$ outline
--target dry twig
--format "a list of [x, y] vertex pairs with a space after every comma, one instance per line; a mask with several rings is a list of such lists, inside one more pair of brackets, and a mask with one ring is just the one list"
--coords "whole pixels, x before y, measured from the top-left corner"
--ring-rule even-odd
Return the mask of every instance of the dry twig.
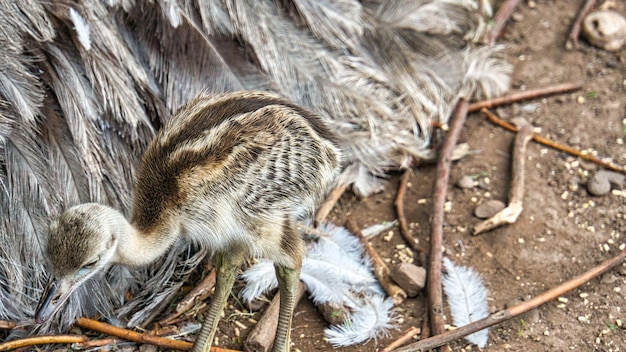
[[597, 266], [579, 276], [569, 280], [562, 284], [518, 305], [492, 314], [487, 317], [437, 336], [425, 339], [396, 350], [398, 352], [406, 352], [427, 351], [443, 345], [517, 316], [538, 307], [555, 299], [597, 277], [607, 271], [620, 264], [626, 259], [626, 250], [622, 250], [620, 254], [612, 258], [606, 260]]
[[215, 269], [212, 269], [206, 277], [195, 287], [178, 303], [174, 312], [159, 322], [159, 325], [164, 326], [172, 324], [176, 319], [194, 306], [198, 302], [206, 300], [209, 296], [216, 282], [216, 274]]
[[53, 335], [49, 336], [37, 336], [31, 337], [5, 342], [0, 344], [0, 351], [8, 351], [20, 348], [37, 345], [58, 344], [70, 344], [87, 341], [88, 337], [84, 335]]
[[97, 331], [109, 335], [115, 336], [125, 340], [156, 345], [160, 347], [169, 348], [186, 351], [191, 349], [192, 345], [190, 342], [175, 340], [141, 333], [117, 327], [102, 322], [82, 317], [76, 321], [76, 325], [80, 327]]
[[5, 329], [10, 330], [14, 328], [15, 328], [16, 324], [15, 322], [10, 321], [0, 320], [0, 329]]
[[[156, 345], [163, 348], [166, 348], [186, 351], [191, 349], [192, 343], [184, 341], [175, 340], [156, 336], [148, 334], [144, 334], [129, 330], [120, 328], [104, 323], [83, 317], [76, 320], [76, 325], [80, 327], [97, 331], [109, 335], [115, 336], [125, 340], [141, 343]], [[234, 352], [233, 350], [211, 347], [211, 351], [216, 352]]]
[[587, 0], [581, 9], [573, 25], [567, 40], [566, 43], [566, 49], [572, 49], [570, 48], [578, 49], [578, 39], [580, 34], [581, 28], [582, 23], [585, 17], [592, 11], [596, 4], [596, 0]]
[[570, 91], [582, 89], [582, 82], [569, 82], [546, 87], [542, 88], [534, 89], [512, 93], [505, 96], [473, 103], [469, 105], [468, 112], [475, 112], [485, 108], [490, 108], [505, 105], [524, 100], [533, 99], [554, 94], [564, 93]]
[[420, 334], [420, 329], [414, 326], [412, 326], [408, 329], [401, 335], [395, 340], [382, 349], [380, 352], [388, 352], [392, 351], [408, 342], [411, 339], [418, 334]]
[[328, 195], [324, 201], [319, 207], [314, 220], [314, 226], [316, 227], [324, 221], [333, 208], [337, 202], [345, 192], [348, 186], [348, 183], [342, 183], [334, 188]]
[[[265, 352], [271, 350], [274, 342], [278, 323], [280, 304], [280, 293], [277, 292], [274, 296], [271, 302], [265, 310], [262, 316], [255, 326], [248, 335], [244, 344], [244, 349], [247, 351], [254, 351]], [[295, 305], [297, 305], [305, 291], [304, 283], [300, 282], [297, 289]]]
[[[575, 149], [557, 143], [545, 138], [533, 134], [533, 140], [539, 143], [580, 158], [597, 164], [607, 169], [623, 173], [626, 173], [626, 169], [622, 166], [617, 165], [603, 161], [589, 154], [583, 153]], [[482, 108], [481, 112], [486, 115], [491, 122], [510, 131], [515, 132], [519, 131], [516, 127], [498, 118], [496, 115], [486, 108]]]
[[391, 281], [390, 276], [390, 270], [378, 254], [373, 247], [363, 235], [360, 229], [353, 218], [349, 216], [346, 221], [345, 226], [349, 231], [357, 236], [370, 258], [371, 258], [374, 274], [382, 287], [385, 291], [393, 300], [396, 305], [401, 304], [407, 297], [407, 293]]
[[409, 180], [411, 171], [406, 169], [400, 178], [400, 182], [394, 204], [396, 211], [400, 232], [404, 239], [418, 254], [422, 265], [426, 264], [425, 258], [426, 254], [424, 248], [420, 244], [418, 240], [412, 236], [408, 228], [404, 208], [404, 197]]
[[517, 6], [520, 0], [506, 0], [499, 8], [494, 18], [494, 24], [492, 28], [489, 32], [487, 36], [487, 43], [490, 45], [494, 45], [496, 41], [502, 33], [505, 23], [507, 22], [516, 6]]
[[509, 193], [509, 205], [490, 218], [477, 224], [472, 234], [476, 235], [490, 230], [505, 224], [512, 224], [517, 220], [523, 209], [524, 187], [524, 178], [526, 154], [526, 149], [527, 143], [533, 138], [533, 126], [522, 118], [519, 118], [516, 123], [519, 129], [514, 142], [512, 154], [512, 165], [511, 169], [512, 177]]
[[428, 294], [428, 307], [431, 329], [433, 335], [444, 333], [443, 302], [441, 281], [442, 259], [443, 232], [444, 216], [444, 206], [450, 171], [451, 158], [451, 154], [458, 140], [463, 125], [467, 115], [468, 103], [466, 99], [461, 99], [457, 105], [456, 110], [450, 121], [450, 129], [447, 134], [440, 149], [434, 188], [433, 193], [433, 213], [427, 284]]

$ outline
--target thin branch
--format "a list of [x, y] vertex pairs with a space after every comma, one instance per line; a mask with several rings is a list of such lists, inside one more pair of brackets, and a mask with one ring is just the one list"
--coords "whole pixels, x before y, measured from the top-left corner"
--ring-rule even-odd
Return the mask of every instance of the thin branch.
[[49, 336], [37, 336], [31, 337], [5, 342], [0, 344], [0, 351], [7, 351], [25, 347], [37, 345], [58, 344], [70, 344], [88, 341], [88, 337], [84, 335], [53, 335]]
[[201, 302], [208, 298], [216, 282], [216, 274], [215, 269], [212, 269], [206, 277], [195, 287], [178, 303], [174, 312], [159, 322], [159, 325], [163, 326], [172, 324], [175, 320], [177, 318], [193, 307], [197, 302]]
[[526, 154], [526, 146], [533, 136], [533, 126], [521, 117], [516, 124], [519, 126], [519, 132], [517, 133], [513, 147], [512, 158], [512, 168], [511, 166], [512, 179], [510, 185], [508, 206], [500, 211], [490, 218], [477, 224], [474, 229], [473, 235], [476, 235], [490, 230], [505, 224], [512, 224], [517, 220], [523, 209], [524, 187], [524, 181]]
[[406, 292], [401, 288], [392, 282], [390, 278], [390, 270], [367, 239], [363, 235], [360, 229], [352, 217], [349, 215], [344, 226], [358, 238], [372, 261], [372, 265], [375, 276], [384, 290], [393, 300], [396, 305], [401, 304], [407, 297]]
[[[607, 169], [623, 173], [626, 173], [626, 169], [625, 167], [603, 161], [589, 154], [583, 153], [575, 149], [557, 143], [534, 134], [533, 140], [539, 143], [580, 158], [589, 161], [593, 162]], [[486, 115], [491, 122], [501, 127], [513, 132], [519, 131], [516, 127], [500, 119], [493, 113], [486, 108], [482, 108], [481, 112]]]
[[80, 327], [97, 331], [109, 335], [115, 336], [125, 340], [156, 345], [160, 347], [186, 351], [191, 349], [192, 345], [190, 342], [175, 340], [141, 333], [117, 327], [87, 318], [81, 317], [76, 321], [76, 325]]
[[16, 324], [15, 322], [10, 321], [0, 320], [0, 329], [5, 329], [10, 330], [14, 328], [15, 328]]
[[446, 135], [439, 152], [435, 182], [433, 193], [433, 213], [427, 284], [428, 308], [432, 335], [437, 335], [444, 332], [443, 302], [441, 280], [443, 235], [444, 213], [444, 207], [450, 172], [451, 158], [451, 154], [460, 136], [461, 130], [467, 115], [468, 103], [466, 99], [461, 99], [458, 103], [455, 112], [450, 121], [450, 129]]
[[480, 110], [483, 108], [489, 108], [506, 105], [524, 100], [534, 99], [550, 95], [563, 93], [571, 91], [582, 89], [582, 82], [569, 82], [546, 87], [542, 88], [534, 89], [512, 93], [498, 98], [486, 100], [470, 104], [468, 108], [469, 112], [475, 112]]
[[582, 23], [585, 17], [592, 11], [596, 4], [596, 0], [587, 0], [579, 12], [577, 17], [575, 21], [572, 26], [570, 33], [566, 42], [566, 48], [568, 49], [572, 48], [577, 49], [578, 47], [578, 39], [580, 34], [581, 28]]
[[[183, 341], [160, 337], [148, 334], [144, 334], [114, 326], [87, 318], [81, 317], [76, 321], [76, 325], [80, 327], [97, 331], [109, 335], [115, 336], [125, 340], [141, 343], [152, 344], [164, 348], [186, 351], [192, 349], [192, 343]], [[211, 347], [210, 351], [215, 352], [233, 352], [233, 350]]]
[[380, 352], [388, 352], [392, 351], [408, 342], [410, 340], [415, 336], [420, 333], [420, 329], [414, 326], [412, 326], [409, 328], [401, 335], [395, 340], [382, 349]]
[[418, 253], [422, 265], [426, 264], [425, 258], [426, 254], [424, 249], [416, 238], [412, 236], [408, 228], [404, 208], [404, 198], [410, 177], [410, 170], [405, 170], [400, 179], [397, 193], [394, 204], [395, 206], [400, 232], [405, 241]]
[[326, 218], [341, 197], [345, 192], [348, 186], [348, 183], [341, 183], [332, 190], [324, 201], [320, 206], [315, 217], [314, 222], [315, 227], [322, 223]]
[[626, 250], [622, 250], [620, 254], [612, 258], [606, 260], [597, 266], [579, 276], [569, 280], [562, 284], [545, 292], [540, 295], [513, 307], [492, 314], [487, 317], [437, 336], [419, 341], [394, 351], [399, 352], [408, 352], [427, 351], [443, 345], [512, 318], [536, 308], [557, 298], [597, 277], [605, 272], [622, 263], [626, 258]]
[[504, 26], [510, 17], [515, 8], [518, 4], [520, 0], [506, 0], [499, 8], [494, 18], [494, 25], [489, 32], [487, 36], [487, 41], [488, 45], [494, 45], [496, 41], [500, 36], [503, 30]]

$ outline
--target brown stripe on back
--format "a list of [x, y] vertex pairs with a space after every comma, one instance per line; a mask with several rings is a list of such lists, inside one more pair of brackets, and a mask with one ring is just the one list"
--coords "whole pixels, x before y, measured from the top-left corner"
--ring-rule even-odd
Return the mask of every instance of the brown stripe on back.
[[[138, 174], [138, 180], [135, 191], [135, 202], [133, 207], [132, 222], [143, 232], [148, 232], [162, 220], [162, 216], [167, 209], [175, 210], [185, 202], [186, 196], [179, 183], [179, 177], [191, 171], [194, 166], [208, 167], [213, 165], [217, 171], [237, 145], [244, 143], [242, 139], [264, 131], [273, 132], [273, 119], [267, 119], [252, 125], [248, 124], [244, 126], [231, 119], [242, 114], [250, 113], [270, 105], [284, 106], [303, 116], [313, 130], [322, 137], [337, 144], [337, 138], [318, 116], [281, 98], [263, 93], [250, 94], [234, 93], [224, 95], [198, 112], [193, 109], [203, 102], [201, 97], [182, 107], [172, 122], [159, 132], [144, 154]], [[186, 144], [205, 138], [207, 132], [225, 123], [229, 123], [218, 136], [219, 141], [214, 141], [199, 150], [178, 150]], [[249, 150], [238, 161], [240, 165], [232, 165], [229, 167], [243, 166], [255, 160], [261, 151], [248, 144]], [[176, 161], [171, 157], [176, 151]], [[184, 118], [187, 113], [188, 118]]]
[[[159, 223], [165, 210], [170, 209], [174, 210], [182, 204], [186, 198], [185, 191], [180, 188], [179, 177], [188, 172], [195, 166], [208, 167], [212, 164], [217, 170], [231, 153], [234, 147], [243, 143], [242, 136], [248, 136], [252, 133], [243, 129], [250, 129], [269, 130], [264, 122], [254, 126], [244, 126], [234, 121], [229, 121], [232, 117], [257, 110], [271, 104], [277, 104], [275, 99], [259, 99], [255, 97], [250, 99], [229, 99], [209, 105], [204, 111], [188, 121], [186, 126], [175, 134], [168, 134], [168, 140], [163, 141], [165, 131], [159, 133], [155, 140], [161, 139], [159, 143], [151, 143], [143, 156], [142, 163], [138, 175], [138, 181], [135, 191], [135, 203], [133, 208], [132, 221], [141, 231], [147, 232]], [[206, 147], [199, 150], [178, 151], [174, 160], [171, 156], [186, 142], [205, 137], [205, 132], [224, 123], [230, 124], [220, 133], [219, 142], [208, 143]], [[252, 147], [241, 161], [247, 163], [254, 161], [260, 151]]]
[[[164, 152], [169, 154], [175, 149], [178, 144], [197, 139], [201, 137], [208, 130], [210, 130], [227, 120], [235, 116], [255, 111], [269, 105], [285, 105], [285, 102], [279, 99], [271, 97], [248, 96], [242, 97], [231, 94], [232, 98], [220, 100], [208, 106], [201, 114], [197, 114], [194, 118], [187, 121], [188, 125], [181, 129], [179, 134], [169, 135], [169, 139], [163, 145]], [[198, 104], [198, 99], [191, 102], [192, 106], [186, 106], [181, 109], [186, 110], [193, 108], [193, 104]], [[183, 110], [176, 115], [182, 115]]]

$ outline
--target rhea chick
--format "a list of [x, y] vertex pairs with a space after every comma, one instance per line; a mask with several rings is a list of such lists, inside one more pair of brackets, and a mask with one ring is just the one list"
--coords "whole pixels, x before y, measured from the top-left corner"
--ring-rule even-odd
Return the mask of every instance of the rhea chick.
[[147, 265], [166, 253], [179, 236], [185, 236], [211, 250], [215, 258], [217, 274], [216, 288], [205, 321], [194, 345], [194, 351], [209, 351], [223, 307], [232, 288], [237, 270], [246, 255], [273, 260], [279, 285], [281, 312], [273, 351], [288, 351], [291, 321], [304, 248], [304, 244], [296, 229], [296, 222], [311, 215], [332, 185], [339, 169], [341, 158], [338, 139], [319, 117], [275, 95], [262, 92], [240, 92], [218, 95], [202, 95], [181, 108], [173, 119], [158, 133], [145, 152], [138, 173], [130, 222], [118, 211], [103, 205], [91, 203], [78, 205], [68, 209], [50, 226], [46, 252], [50, 266], [51, 278], [37, 309], [37, 321], [44, 321], [57, 311], [75, 289], [91, 277], [114, 264], [133, 266]]

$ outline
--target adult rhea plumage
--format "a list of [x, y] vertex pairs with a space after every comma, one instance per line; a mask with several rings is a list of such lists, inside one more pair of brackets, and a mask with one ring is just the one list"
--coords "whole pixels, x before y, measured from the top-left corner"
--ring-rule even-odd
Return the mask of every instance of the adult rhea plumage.
[[[466, 0], [323, 1], [315, 0], [270, 1], [184, 0], [100, 0], [80, 1], [62, 0], [34, 1], [9, 0], [0, 2], [0, 161], [0, 202], [3, 212], [0, 228], [0, 318], [16, 321], [27, 327], [33, 324], [34, 310], [48, 275], [44, 255], [48, 223], [73, 204], [92, 202], [107, 204], [128, 216], [133, 183], [139, 158], [153, 136], [180, 106], [204, 91], [219, 92], [255, 89], [273, 91], [320, 114], [335, 131], [345, 136], [348, 166], [340, 181], [352, 183], [354, 190], [366, 195], [376, 188], [375, 177], [389, 168], [404, 166], [409, 155], [419, 157], [428, 145], [431, 120], [445, 120], [458, 97], [497, 95], [506, 89], [508, 66], [499, 59], [495, 48], [471, 48], [471, 40], [479, 37], [483, 28], [482, 14], [474, 2]], [[194, 251], [193, 245], [181, 240], [172, 252], [151, 266], [134, 273], [115, 265], [99, 280], [91, 280], [71, 297], [63, 313], [40, 330], [63, 329], [79, 315], [98, 313], [125, 317], [129, 326], [144, 323], [157, 310], [159, 298], [176, 290], [177, 285], [205, 254]], [[128, 289], [136, 294], [131, 302], [123, 299]]]

